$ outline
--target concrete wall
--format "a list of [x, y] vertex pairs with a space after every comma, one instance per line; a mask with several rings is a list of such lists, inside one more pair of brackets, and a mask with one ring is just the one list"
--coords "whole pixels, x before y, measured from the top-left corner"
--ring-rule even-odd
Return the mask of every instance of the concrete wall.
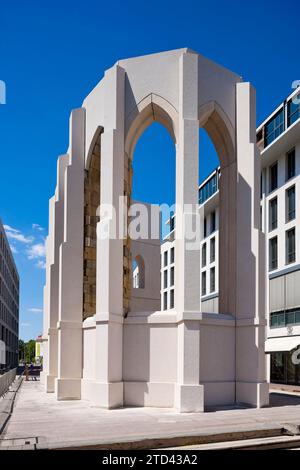
[[123, 351], [124, 405], [174, 407], [174, 388], [177, 377], [177, 328], [175, 315], [164, 315], [159, 312], [151, 314], [129, 314], [124, 324]]

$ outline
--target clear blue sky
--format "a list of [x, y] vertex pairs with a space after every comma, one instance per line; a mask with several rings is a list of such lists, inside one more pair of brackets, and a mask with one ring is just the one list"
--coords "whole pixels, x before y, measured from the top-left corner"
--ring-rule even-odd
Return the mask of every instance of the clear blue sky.
[[[21, 277], [21, 296], [20, 329], [21, 337], [25, 339], [37, 336], [42, 330], [42, 287], [44, 283], [44, 257], [43, 244], [48, 222], [48, 199], [54, 192], [57, 156], [66, 151], [68, 140], [68, 121], [70, 110], [81, 105], [83, 99], [102, 77], [104, 70], [113, 65], [118, 59], [176, 48], [189, 47], [231, 69], [253, 83], [257, 90], [257, 117], [259, 123], [291, 90], [291, 81], [300, 79], [299, 60], [299, 2], [291, 0], [284, 2], [277, 0], [242, 2], [162, 1], [143, 2], [139, 1], [51, 0], [35, 1], [13, 1], [1, 3], [0, 20], [0, 79], [7, 83], [7, 105], [0, 105], [0, 153], [1, 159], [0, 216], [5, 224], [11, 227], [10, 236]], [[172, 202], [174, 191], [174, 152], [173, 145], [166, 131], [156, 124], [149, 128], [138, 143], [135, 154], [135, 172], [139, 177], [135, 184], [135, 197], [157, 202]], [[205, 159], [201, 167], [202, 178], [217, 164], [212, 147], [204, 140]], [[153, 179], [157, 185], [153, 196]], [[157, 163], [161, 171], [153, 171]]]

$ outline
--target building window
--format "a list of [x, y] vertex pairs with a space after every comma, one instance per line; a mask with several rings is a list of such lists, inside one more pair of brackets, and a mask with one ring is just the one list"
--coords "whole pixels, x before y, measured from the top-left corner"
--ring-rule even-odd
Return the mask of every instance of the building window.
[[164, 292], [164, 304], [163, 306], [164, 310], [167, 310], [168, 294], [167, 292]]
[[207, 260], [206, 259], [206, 244], [205, 242], [202, 246], [202, 267], [205, 267], [206, 265]]
[[210, 233], [213, 233], [216, 229], [216, 214], [214, 210], [211, 214], [211, 228]]
[[292, 228], [286, 232], [286, 263], [288, 264], [294, 262], [295, 262], [296, 255], [295, 248], [295, 228]]
[[204, 220], [203, 231], [203, 235], [205, 239], [207, 235], [207, 219], [205, 216]]
[[171, 256], [170, 262], [171, 264], [174, 263], [174, 247], [172, 247], [170, 253], [170, 258]]
[[276, 197], [269, 201], [269, 231], [271, 231], [277, 228], [277, 218], [278, 210], [277, 197]]
[[269, 323], [271, 328], [285, 327], [291, 325], [296, 325], [300, 324], [300, 308], [295, 310], [282, 311], [276, 312], [272, 312], [270, 315]]
[[170, 286], [174, 286], [174, 267], [172, 267], [170, 271]]
[[286, 222], [288, 222], [294, 219], [295, 217], [295, 186], [292, 186], [286, 190]]
[[202, 296], [205, 296], [206, 294], [206, 271], [202, 272]]
[[210, 291], [211, 293], [215, 291], [215, 267], [214, 267], [210, 269]]
[[286, 158], [286, 180], [288, 180], [294, 177], [295, 175], [295, 149], [294, 149], [287, 153]]
[[270, 172], [270, 177], [269, 192], [271, 192], [278, 188], [278, 163], [276, 162], [271, 166], [269, 170]]
[[168, 251], [165, 251], [164, 254], [164, 266], [165, 268], [168, 264]]
[[170, 307], [171, 309], [174, 308], [174, 290], [173, 288], [170, 292]]
[[172, 232], [175, 228], [175, 216], [172, 214], [170, 218], [170, 232]]
[[213, 237], [212, 239], [211, 237], [210, 244], [210, 261], [212, 264], [215, 260], [215, 237]]
[[168, 270], [164, 270], [164, 288], [167, 288], [168, 286]]
[[282, 108], [275, 116], [268, 121], [264, 127], [265, 133], [264, 132], [265, 147], [267, 146], [279, 136], [284, 130], [284, 109]]
[[215, 193], [218, 189], [218, 171], [200, 188], [199, 193], [199, 203], [202, 204]]
[[275, 237], [269, 240], [269, 270], [272, 270], [277, 269], [278, 265], [278, 246], [277, 237]]
[[300, 116], [300, 94], [298, 94], [297, 97], [294, 97], [294, 102], [293, 99], [288, 102], [287, 107], [287, 125], [289, 126], [293, 124]]

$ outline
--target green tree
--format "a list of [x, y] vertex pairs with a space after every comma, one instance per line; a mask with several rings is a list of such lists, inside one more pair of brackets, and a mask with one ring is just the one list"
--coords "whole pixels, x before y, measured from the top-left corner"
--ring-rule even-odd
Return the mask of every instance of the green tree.
[[35, 356], [35, 340], [32, 339], [25, 343], [25, 357], [26, 363], [29, 363], [34, 362]]
[[19, 361], [20, 361], [24, 362], [25, 358], [25, 342], [23, 340], [19, 339]]
[[29, 363], [34, 362], [35, 356], [35, 340], [32, 339], [26, 342], [20, 339], [19, 342], [19, 360], [23, 362]]

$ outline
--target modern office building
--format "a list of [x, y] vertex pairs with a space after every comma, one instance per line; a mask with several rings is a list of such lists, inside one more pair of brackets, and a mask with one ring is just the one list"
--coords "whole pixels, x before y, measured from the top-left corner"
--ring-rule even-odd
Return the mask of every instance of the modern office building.
[[[266, 308], [267, 326], [265, 347], [270, 381], [274, 383], [300, 385], [300, 367], [297, 352], [300, 342], [300, 170], [300, 90], [296, 90], [280, 104], [257, 129], [257, 143], [260, 149], [261, 169], [261, 229], [265, 235], [266, 297]], [[218, 301], [219, 259], [218, 249], [219, 221], [219, 187], [220, 169], [218, 168], [199, 186], [199, 209], [201, 216], [203, 229], [201, 244], [201, 300], [202, 312], [219, 313]], [[161, 249], [162, 283], [161, 294], [162, 309], [171, 308], [174, 295], [174, 286], [170, 272], [172, 268], [171, 259], [174, 263], [174, 217], [172, 227]]]
[[19, 324], [19, 276], [9, 244], [1, 220], [0, 221], [0, 339], [5, 347], [5, 363], [0, 364], [0, 368], [9, 368], [17, 366], [18, 362], [18, 346]]

